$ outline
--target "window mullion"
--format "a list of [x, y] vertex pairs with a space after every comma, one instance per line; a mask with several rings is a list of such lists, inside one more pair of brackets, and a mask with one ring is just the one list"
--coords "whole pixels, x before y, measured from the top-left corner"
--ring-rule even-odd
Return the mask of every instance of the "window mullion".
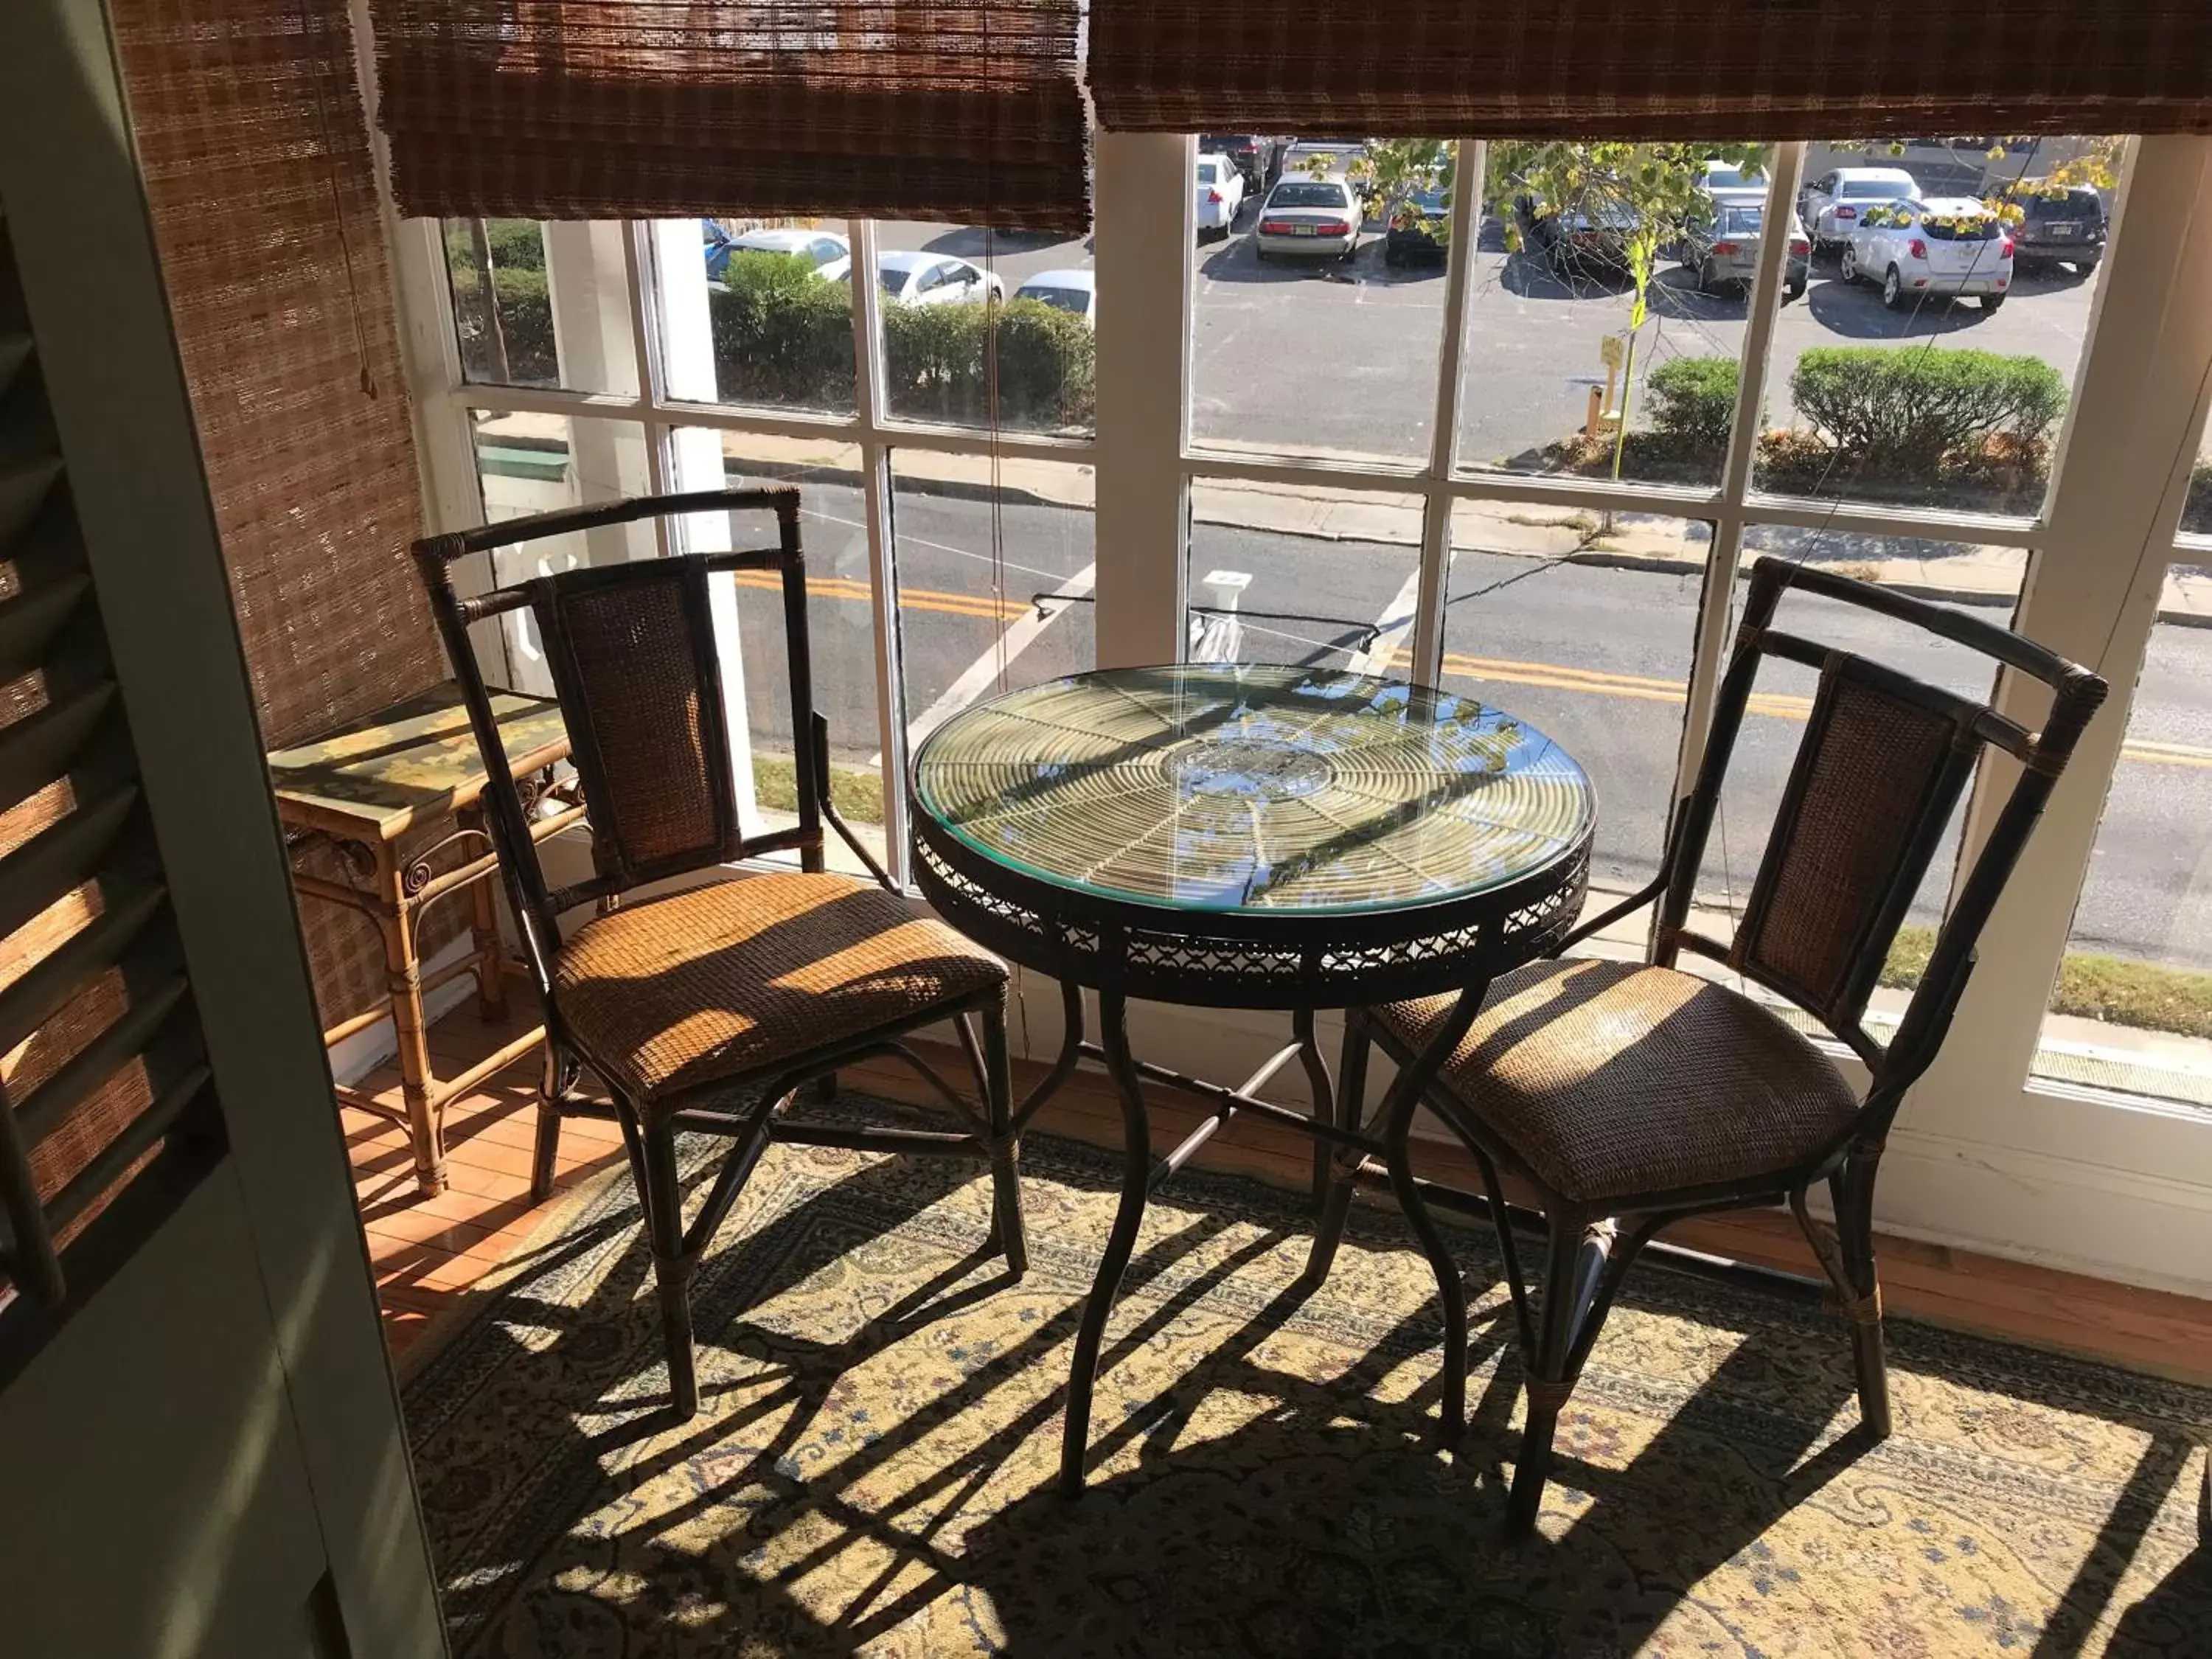
[[870, 592], [878, 695], [878, 713], [887, 866], [896, 882], [909, 884], [910, 842], [904, 786], [907, 762], [902, 671], [896, 605], [898, 574], [895, 555], [895, 526], [890, 495], [890, 448], [881, 427], [884, 406], [876, 222], [871, 220], [854, 220], [850, 226], [856, 405], [861, 439], [864, 510], [871, 574]]
[[1739, 386], [1704, 583], [1673, 797], [1679, 801], [1691, 787], [1699, 765], [1727, 651], [1745, 518], [1744, 505], [1751, 483], [1765, 398], [1765, 383], [1784, 272], [1806, 147], [1798, 142], [1775, 145], [1763, 222], [1782, 232], [1761, 237], [1759, 262], [1747, 305], [1746, 341], [1739, 368]]
[[1426, 495], [1419, 587], [1413, 636], [1413, 677], [1417, 683], [1433, 685], [1440, 678], [1444, 608], [1448, 598], [1453, 498], [1442, 482], [1449, 478], [1456, 463], [1459, 394], [1473, 249], [1480, 227], [1480, 206], [1486, 181], [1487, 144], [1480, 139], [1461, 139], [1458, 143], [1446, 254], [1446, 289], [1429, 469], [1431, 485]]
[[1176, 660], [1182, 655], [1186, 577], [1184, 439], [1188, 431], [1192, 253], [1195, 238], [1193, 140], [1172, 134], [1100, 133], [1095, 147], [1097, 220], [1097, 657], [1100, 667], [1122, 667]]

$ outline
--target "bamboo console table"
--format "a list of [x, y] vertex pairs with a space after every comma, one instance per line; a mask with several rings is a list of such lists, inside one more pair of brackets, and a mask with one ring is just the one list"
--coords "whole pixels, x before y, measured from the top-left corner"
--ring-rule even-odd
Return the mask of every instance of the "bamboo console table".
[[[496, 860], [478, 803], [487, 780], [457, 688], [449, 682], [317, 742], [272, 753], [267, 757], [300, 896], [342, 905], [374, 919], [382, 936], [389, 1006], [349, 1016], [323, 1032], [329, 1046], [389, 1018], [395, 1027], [403, 1097], [398, 1107], [341, 1084], [340, 1100], [406, 1125], [421, 1191], [434, 1194], [446, 1186], [442, 1115], [447, 1103], [528, 1054], [542, 1040], [542, 1027], [519, 1036], [449, 1080], [434, 1076], [427, 1042], [424, 999], [445, 983], [473, 973], [485, 1017], [504, 1016], [507, 963], [499, 932], [495, 896]], [[550, 700], [502, 692], [494, 696], [507, 750], [532, 810], [533, 839], [541, 841], [584, 817], [577, 795], [554, 775], [569, 745], [556, 703]], [[422, 912], [439, 900], [465, 891], [470, 897], [472, 950], [465, 958], [425, 975], [419, 954]], [[348, 880], [302, 872], [301, 856], [319, 848], [334, 852]], [[447, 824], [449, 833], [402, 856], [403, 836]], [[465, 855], [450, 867], [439, 867], [453, 854]]]

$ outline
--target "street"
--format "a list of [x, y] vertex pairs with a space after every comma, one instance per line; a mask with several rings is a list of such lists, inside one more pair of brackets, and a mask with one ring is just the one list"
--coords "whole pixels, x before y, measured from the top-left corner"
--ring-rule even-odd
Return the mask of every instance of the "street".
[[[1633, 887], [1655, 870], [1675, 763], [1699, 577], [1531, 561], [1462, 545], [1454, 555], [1447, 617], [1445, 688], [1505, 707], [1565, 746], [1590, 773], [1601, 803], [1594, 878], [1609, 887]], [[986, 502], [900, 489], [893, 501], [908, 717], [933, 717], [998, 688], [1002, 652], [1006, 684], [1025, 684], [1091, 666], [1090, 512], [1010, 498], [1001, 508], [1005, 553], [1002, 605], [991, 568], [992, 511]], [[2203, 823], [2212, 820], [2212, 631], [2174, 627], [2157, 630], [2075, 931], [2075, 945], [2212, 969], [2212, 895], [2193, 890]], [[1343, 669], [1375, 646], [1373, 629], [1403, 611], [1413, 561], [1408, 547], [1301, 538], [1200, 523], [1194, 531], [1193, 599], [1206, 602], [1202, 576], [1218, 567], [1251, 574], [1239, 600], [1237, 653], [1245, 657]], [[848, 479], [799, 479], [806, 489], [817, 702], [830, 719], [836, 760], [866, 767], [879, 750], [866, 543], [859, 495]], [[1777, 665], [1760, 684], [1760, 710], [1749, 719], [1700, 883], [1704, 896], [1740, 905], [1755, 874], [1765, 830], [1795, 752], [1813, 677]], [[1796, 628], [1856, 647], [1961, 693], [1987, 694], [1971, 653], [1820, 601], [1794, 600]], [[782, 750], [790, 741], [775, 595], [750, 587], [739, 594], [750, 723], [764, 749]], [[1917, 920], [1936, 921], [1950, 867], [1948, 852], [1915, 907]], [[1068, 592], [1038, 607], [1033, 594]]]

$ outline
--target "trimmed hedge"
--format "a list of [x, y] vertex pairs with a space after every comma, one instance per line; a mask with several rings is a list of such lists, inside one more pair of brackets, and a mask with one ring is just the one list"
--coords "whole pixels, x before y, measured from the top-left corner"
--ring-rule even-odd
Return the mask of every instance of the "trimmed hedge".
[[[719, 394], [726, 400], [818, 408], [850, 408], [853, 396], [853, 336], [848, 286], [817, 278], [805, 260], [786, 255], [741, 254], [732, 257], [723, 286], [708, 289]], [[977, 425], [988, 422], [987, 306], [973, 302], [920, 307], [886, 305], [882, 309], [887, 406], [897, 417]], [[1001, 307], [998, 336], [1000, 420], [1005, 426], [1051, 430], [1091, 424], [1095, 409], [1095, 337], [1085, 319], [1037, 301], [1017, 300]]]
[[849, 286], [822, 280], [807, 260], [794, 255], [745, 251], [730, 256], [720, 287], [709, 286], [710, 325], [720, 398], [731, 401], [823, 409], [851, 409], [854, 395], [854, 338]]
[[[495, 270], [544, 270], [545, 262], [542, 228], [538, 221], [529, 219], [496, 218], [485, 221], [485, 237]], [[444, 235], [449, 261], [457, 279], [472, 280], [476, 262], [473, 241], [466, 221], [447, 221]]]
[[1946, 459], [2002, 439], [2017, 447], [2041, 445], [2064, 410], [2068, 387], [2057, 370], [2039, 358], [1962, 349], [1820, 348], [1803, 353], [1791, 378], [1792, 398], [1797, 411], [1839, 452], [1883, 470], [1933, 471]]
[[2212, 533], [2212, 462], [2200, 462], [2192, 469], [2189, 489], [2183, 513], [2181, 528], [2185, 532], [2197, 534]]
[[[559, 383], [556, 340], [546, 276], [543, 270], [494, 264], [494, 283], [499, 326], [506, 351], [509, 380], [520, 385], [554, 386]], [[495, 362], [484, 316], [481, 287], [472, 263], [465, 272], [457, 272], [452, 291], [465, 369], [471, 379], [494, 379]]]
[[1740, 385], [1740, 367], [1733, 356], [1710, 356], [1674, 357], [1653, 369], [1645, 384], [1648, 416], [1656, 432], [1688, 446], [1708, 447], [1717, 455], [1726, 448]]
[[[1972, 349], [1826, 348], [1805, 352], [1790, 377], [1790, 398], [1809, 427], [1763, 430], [1758, 443], [1762, 484], [1787, 492], [1825, 490], [1841, 475], [1881, 488], [1886, 498], [1981, 505], [1996, 511], [2030, 511], [2047, 481], [2049, 436], [2064, 410], [2067, 392], [2060, 374], [2041, 360]], [[1642, 402], [1649, 427], [1628, 434], [1625, 471], [1643, 479], [1710, 482], [1721, 468], [1741, 377], [1733, 356], [1676, 357], [1652, 370]], [[1571, 439], [1554, 447], [1553, 453], [1571, 471], [1610, 471], [1612, 446]], [[2192, 494], [2191, 512], [2212, 529], [2212, 466], [2203, 489]]]

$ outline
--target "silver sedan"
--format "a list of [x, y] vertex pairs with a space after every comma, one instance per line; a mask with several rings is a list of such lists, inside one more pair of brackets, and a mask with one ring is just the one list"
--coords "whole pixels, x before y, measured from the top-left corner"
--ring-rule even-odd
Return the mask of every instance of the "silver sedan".
[[[1764, 204], [1720, 202], [1715, 203], [1710, 216], [1687, 228], [1680, 248], [1680, 263], [1696, 272], [1700, 292], [1711, 293], [1730, 284], [1747, 287], [1754, 279], [1763, 239]], [[1784, 277], [1785, 292], [1793, 299], [1802, 295], [1808, 279], [1810, 241], [1793, 213]]]
[[1254, 238], [1259, 258], [1266, 260], [1280, 256], [1347, 257], [1356, 251], [1364, 218], [1364, 204], [1355, 186], [1340, 179], [1293, 178], [1286, 174], [1262, 204]]

